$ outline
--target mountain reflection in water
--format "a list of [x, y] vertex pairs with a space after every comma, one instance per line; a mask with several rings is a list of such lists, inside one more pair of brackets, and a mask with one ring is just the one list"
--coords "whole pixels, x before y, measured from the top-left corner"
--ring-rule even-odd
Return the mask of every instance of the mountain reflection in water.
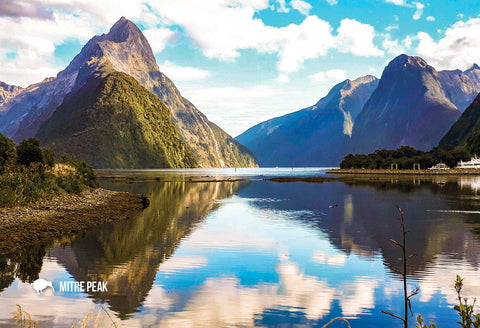
[[[478, 178], [472, 177], [420, 179], [416, 177], [391, 179], [362, 177], [343, 182], [313, 183], [296, 182], [279, 183], [257, 179], [233, 182], [191, 182], [173, 178], [166, 182], [152, 180], [127, 184], [103, 183], [106, 188], [148, 194], [152, 204], [144, 211], [125, 220], [102, 225], [85, 234], [64, 238], [53, 245], [44, 245], [0, 262], [0, 306], [10, 310], [0, 310], [0, 325], [8, 318], [14, 303], [27, 304], [32, 315], [42, 318], [41, 325], [66, 326], [74, 324], [52, 310], [61, 303], [78, 304], [83, 310], [87, 305], [84, 300], [71, 300], [57, 293], [51, 297], [52, 313], [45, 314], [35, 306], [37, 300], [31, 296], [27, 298], [21, 281], [30, 282], [53, 271], [60, 276], [68, 275], [76, 281], [108, 280], [108, 293], [89, 293], [87, 297], [107, 305], [126, 326], [309, 326], [322, 325], [335, 316], [348, 317], [354, 327], [395, 327], [398, 323], [381, 314], [380, 310], [401, 311], [401, 285], [398, 277], [387, 266], [399, 267], [399, 250], [389, 242], [389, 238], [400, 239], [397, 205], [404, 209], [408, 230], [408, 251], [418, 253], [409, 266], [411, 288], [419, 286], [421, 291], [412, 304], [415, 310], [441, 326], [451, 326], [457, 320], [451, 306], [456, 302], [453, 284], [456, 273], [465, 277], [465, 297], [480, 297], [480, 198], [477, 194]], [[43, 312], [49, 299], [41, 299]], [[79, 319], [87, 313], [78, 313]]]

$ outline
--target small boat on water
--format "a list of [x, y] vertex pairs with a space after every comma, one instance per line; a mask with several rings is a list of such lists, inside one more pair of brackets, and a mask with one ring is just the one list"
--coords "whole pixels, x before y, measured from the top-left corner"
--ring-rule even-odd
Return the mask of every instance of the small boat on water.
[[450, 169], [446, 164], [442, 163], [439, 163], [427, 169], [432, 170], [446, 170]]
[[472, 157], [470, 161], [466, 161], [466, 162], [461, 161], [457, 164], [456, 168], [459, 169], [480, 169], [480, 158], [478, 158], [475, 156], [476, 157]]

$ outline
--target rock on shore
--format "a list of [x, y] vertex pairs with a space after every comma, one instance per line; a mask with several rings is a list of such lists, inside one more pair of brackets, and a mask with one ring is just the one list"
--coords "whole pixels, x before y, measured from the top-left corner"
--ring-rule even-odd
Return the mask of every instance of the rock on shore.
[[64, 235], [81, 231], [99, 224], [127, 217], [130, 212], [142, 210], [142, 200], [140, 196], [128, 193], [111, 191], [100, 188], [83, 192], [79, 194], [71, 194], [59, 196], [51, 200], [38, 202], [28, 206], [9, 208], [0, 208], [0, 255], [8, 254], [38, 243], [46, 242]]

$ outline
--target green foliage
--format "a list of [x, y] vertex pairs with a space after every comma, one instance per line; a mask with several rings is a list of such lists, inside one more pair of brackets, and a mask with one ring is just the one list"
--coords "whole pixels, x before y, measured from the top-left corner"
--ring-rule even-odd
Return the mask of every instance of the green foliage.
[[458, 274], [455, 282], [455, 289], [457, 293], [459, 304], [454, 306], [454, 308], [458, 313], [462, 321], [456, 321], [462, 328], [480, 328], [480, 313], [476, 314], [473, 313], [475, 303], [476, 299], [475, 298], [472, 305], [468, 305], [468, 298], [461, 298], [461, 291], [463, 287], [463, 280]]
[[60, 159], [60, 163], [65, 164], [72, 166], [75, 170], [75, 175], [79, 183], [89, 187], [96, 188], [99, 186], [95, 173], [92, 167], [83, 160], [78, 159], [75, 155], [62, 154]]
[[[10, 206], [25, 205], [40, 200], [50, 198], [62, 193], [77, 193], [82, 191], [87, 188], [95, 188], [99, 186], [93, 169], [85, 161], [77, 159], [74, 155], [62, 155], [62, 164], [68, 165], [66, 170], [55, 170], [55, 155], [53, 151], [49, 149], [42, 149], [37, 139], [32, 138], [22, 141], [18, 147], [9, 139], [0, 134], [0, 159], [4, 159], [0, 166], [0, 207]], [[18, 160], [15, 160], [18, 154]]]
[[177, 129], [171, 119], [171, 111], [162, 103], [159, 98], [139, 84], [134, 78], [123, 73], [115, 72], [100, 80], [90, 80], [75, 94], [65, 100], [48, 121], [41, 126], [37, 134], [42, 141], [50, 146], [58, 153], [66, 152], [74, 154], [97, 168], [129, 168], [194, 167], [198, 165], [191, 149], [185, 142], [180, 139]]
[[470, 153], [475, 154], [480, 154], [480, 129], [477, 129], [469, 136], [466, 142], [466, 147]]
[[14, 142], [0, 133], [0, 167], [6, 165], [15, 163], [17, 159], [17, 155], [16, 146]]
[[43, 152], [41, 148], [39, 139], [35, 138], [30, 138], [22, 141], [17, 147], [18, 163], [22, 165], [28, 166], [32, 163], [43, 163]]
[[48, 167], [54, 167], [55, 165], [55, 154], [53, 150], [49, 149], [43, 149], [43, 164], [47, 166]]
[[415, 163], [419, 163], [423, 170], [441, 162], [450, 167], [455, 167], [460, 160], [469, 160], [472, 154], [464, 147], [458, 147], [452, 150], [446, 151], [441, 151], [437, 147], [427, 152], [421, 151], [408, 146], [402, 146], [395, 150], [391, 150], [381, 149], [367, 155], [363, 154], [352, 155], [352, 154], [347, 155], [340, 164], [340, 168], [345, 169], [355, 168], [376, 169], [390, 169], [391, 165], [396, 163], [399, 169], [412, 169]]
[[430, 320], [429, 325], [423, 324], [424, 320], [421, 315], [418, 315], [417, 318], [417, 325], [414, 327], [419, 328], [437, 328], [436, 324], [431, 322]]

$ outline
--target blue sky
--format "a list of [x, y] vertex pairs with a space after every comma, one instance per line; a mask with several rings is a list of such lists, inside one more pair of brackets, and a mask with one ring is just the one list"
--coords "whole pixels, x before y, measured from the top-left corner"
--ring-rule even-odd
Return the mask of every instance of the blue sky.
[[141, 28], [152, 46], [161, 70], [172, 79], [184, 96], [190, 100], [213, 121], [234, 136], [261, 121], [310, 106], [324, 96], [332, 86], [346, 78], [352, 79], [369, 74], [379, 77], [385, 65], [398, 54], [419, 55], [437, 69], [466, 69], [476, 62], [480, 62], [480, 6], [477, 1], [425, 0], [205, 0], [132, 0], [128, 1], [102, 0], [8, 0], [0, 2], [0, 80], [10, 84], [26, 86], [52, 76], [65, 67], [74, 56], [93, 35], [104, 33], [122, 16], [129, 18]]

